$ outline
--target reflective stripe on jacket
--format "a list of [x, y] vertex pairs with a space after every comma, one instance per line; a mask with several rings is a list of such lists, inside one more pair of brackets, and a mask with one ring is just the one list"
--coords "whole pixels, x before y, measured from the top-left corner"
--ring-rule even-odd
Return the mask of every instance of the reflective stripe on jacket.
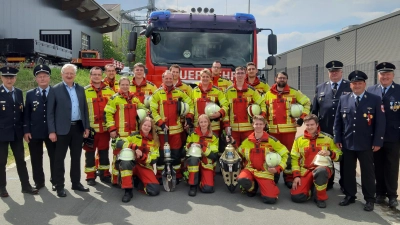
[[154, 140], [150, 132], [147, 137], [144, 137], [143, 133], [141, 132], [134, 132], [129, 136], [123, 139], [124, 143], [122, 148], [131, 148], [134, 152], [137, 148], [142, 151], [142, 157], [136, 159], [136, 162], [145, 167], [149, 169], [153, 170], [152, 164], [156, 163], [157, 159], [159, 156], [159, 146], [155, 146]]

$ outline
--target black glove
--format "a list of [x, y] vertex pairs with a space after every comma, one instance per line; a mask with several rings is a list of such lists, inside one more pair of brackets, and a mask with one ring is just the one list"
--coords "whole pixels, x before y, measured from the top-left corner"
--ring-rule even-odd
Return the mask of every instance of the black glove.
[[160, 128], [164, 131], [166, 127], [166, 124], [163, 122], [160, 127], [162, 127]]
[[192, 121], [192, 119], [190, 118], [186, 118], [186, 122], [187, 124], [190, 128], [194, 127]]
[[302, 118], [298, 118], [296, 122], [299, 126], [302, 126], [303, 122], [303, 119]]

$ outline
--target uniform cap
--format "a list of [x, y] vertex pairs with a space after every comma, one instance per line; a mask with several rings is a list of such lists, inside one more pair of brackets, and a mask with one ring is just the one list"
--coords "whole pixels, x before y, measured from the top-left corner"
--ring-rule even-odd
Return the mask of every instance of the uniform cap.
[[376, 66], [376, 70], [379, 72], [387, 72], [394, 71], [396, 68], [394, 64], [387, 62], [383, 62], [381, 63]]
[[19, 71], [18, 69], [10, 67], [4, 67], [0, 68], [1, 75], [4, 76], [16, 76]]
[[363, 72], [358, 70], [354, 70], [356, 71], [351, 72], [348, 77], [348, 79], [351, 81], [349, 82], [360, 81], [364, 81], [368, 79], [368, 76]]
[[326, 64], [326, 68], [330, 71], [338, 70], [343, 68], [343, 63], [339, 61], [333, 60], [335, 61], [331, 61]]
[[38, 73], [43, 72], [48, 74], [49, 76], [51, 73], [51, 69], [46, 65], [38, 65], [34, 68], [33, 73], [33, 75], [36, 77]]

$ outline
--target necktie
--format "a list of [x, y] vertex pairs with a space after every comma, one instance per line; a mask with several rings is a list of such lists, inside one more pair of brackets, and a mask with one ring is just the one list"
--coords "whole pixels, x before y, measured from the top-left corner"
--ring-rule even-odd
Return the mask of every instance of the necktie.
[[10, 91], [9, 94], [10, 96], [13, 100], [15, 103], [14, 96], [13, 95], [14, 91]]
[[357, 96], [356, 101], [356, 106], [357, 108], [360, 102], [360, 96]]
[[47, 100], [46, 93], [46, 89], [42, 90], [42, 97], [43, 101], [46, 101]]
[[382, 96], [383, 98], [385, 94], [388, 87], [384, 87], [382, 90]]
[[335, 96], [337, 92], [337, 88], [338, 84], [337, 83], [333, 83], [333, 93]]

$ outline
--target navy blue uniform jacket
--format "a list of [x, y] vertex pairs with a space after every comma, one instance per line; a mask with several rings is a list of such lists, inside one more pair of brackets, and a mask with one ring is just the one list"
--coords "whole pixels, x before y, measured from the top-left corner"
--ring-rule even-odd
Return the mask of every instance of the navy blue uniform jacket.
[[15, 135], [19, 139], [23, 139], [23, 112], [24, 108], [23, 103], [23, 95], [21, 90], [17, 88], [14, 88], [14, 94], [15, 100], [13, 100], [12, 96], [8, 93], [2, 85], [0, 87], [0, 141], [3, 142], [15, 141]]
[[[49, 134], [48, 132], [47, 117], [47, 99], [45, 103], [42, 97], [42, 93], [40, 88], [30, 89], [26, 94], [25, 106], [24, 117], [24, 133], [31, 133], [32, 139], [43, 139], [48, 138]], [[50, 89], [51, 91], [51, 86]]]

